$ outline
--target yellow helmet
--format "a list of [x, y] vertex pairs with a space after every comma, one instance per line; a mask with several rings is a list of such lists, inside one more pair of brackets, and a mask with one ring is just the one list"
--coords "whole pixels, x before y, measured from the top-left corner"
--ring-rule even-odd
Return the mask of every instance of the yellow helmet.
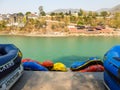
[[58, 62], [59, 63], [55, 63], [52, 69], [52, 70], [57, 71], [62, 71], [66, 72], [67, 70], [66, 66], [62, 63]]

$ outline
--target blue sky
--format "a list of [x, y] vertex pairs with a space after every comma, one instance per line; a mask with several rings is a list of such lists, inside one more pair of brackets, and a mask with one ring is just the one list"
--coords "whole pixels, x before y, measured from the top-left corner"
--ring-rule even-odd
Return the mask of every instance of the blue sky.
[[110, 8], [116, 5], [120, 4], [120, 0], [0, 0], [0, 13], [13, 13], [22, 12], [24, 13], [28, 11], [34, 12], [38, 12], [38, 8], [39, 6], [43, 6], [43, 7], [45, 11], [45, 12], [49, 12], [53, 10], [61, 8], [62, 9], [66, 8], [65, 9], [69, 8], [80, 9], [80, 8], [86, 10], [93, 10], [93, 11], [97, 10], [101, 8]]

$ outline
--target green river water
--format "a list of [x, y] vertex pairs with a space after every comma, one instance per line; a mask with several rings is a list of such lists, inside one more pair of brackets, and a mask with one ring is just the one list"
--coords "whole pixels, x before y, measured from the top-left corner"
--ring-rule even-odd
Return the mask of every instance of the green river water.
[[61, 37], [57, 38], [39, 37], [34, 37], [16, 36], [0, 36], [0, 44], [6, 44], [11, 43], [15, 45], [21, 50], [23, 54], [23, 58], [29, 58], [40, 61], [48, 60], [52, 60], [54, 62], [61, 62], [65, 64], [66, 66], [70, 66], [74, 61], [81, 61], [86, 60], [90, 57], [98, 57], [102, 59], [106, 51], [110, 49], [111, 47], [115, 45], [119, 45], [120, 43], [120, 37], [91, 37], [93, 36], [87, 37], [83, 36], [79, 37]]

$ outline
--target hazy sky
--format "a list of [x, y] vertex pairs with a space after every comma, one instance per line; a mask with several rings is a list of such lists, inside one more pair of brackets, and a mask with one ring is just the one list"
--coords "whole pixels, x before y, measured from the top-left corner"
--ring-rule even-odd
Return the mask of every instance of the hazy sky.
[[22, 12], [24, 13], [28, 11], [34, 12], [38, 12], [38, 8], [39, 6], [43, 6], [43, 8], [45, 11], [46, 12], [53, 11], [51, 10], [60, 9], [58, 8], [64, 9], [65, 7], [65, 9], [69, 8], [80, 9], [80, 8], [86, 10], [93, 10], [93, 11], [97, 10], [101, 8], [110, 8], [116, 5], [120, 4], [120, 0], [0, 0], [0, 13], [11, 13]]

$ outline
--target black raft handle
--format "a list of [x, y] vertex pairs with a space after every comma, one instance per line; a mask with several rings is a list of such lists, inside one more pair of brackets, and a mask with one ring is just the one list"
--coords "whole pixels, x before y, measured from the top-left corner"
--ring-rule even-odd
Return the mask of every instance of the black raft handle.
[[112, 58], [118, 61], [120, 61], [120, 57], [114, 57]]

